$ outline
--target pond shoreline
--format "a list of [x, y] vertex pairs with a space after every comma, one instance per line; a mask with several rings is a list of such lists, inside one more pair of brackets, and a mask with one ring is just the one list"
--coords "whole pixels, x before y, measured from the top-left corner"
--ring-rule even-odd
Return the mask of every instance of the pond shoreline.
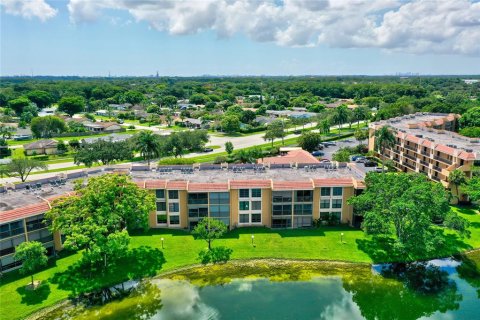
[[[226, 278], [216, 277], [225, 280], [218, 283], [208, 281], [200, 285], [208, 284], [212, 285], [230, 282], [232, 279], [245, 278], [268, 278], [268, 274], [254, 273], [253, 270], [260, 269], [271, 271], [284, 268], [288, 269], [302, 273], [304, 270], [307, 278], [314, 276], [339, 276], [335, 270], [349, 270], [346, 272], [355, 273], [355, 270], [363, 271], [367, 270], [371, 271], [372, 266], [376, 264], [344, 261], [309, 259], [268, 258], [254, 258], [252, 259], [244, 259], [232, 260], [222, 264], [194, 264], [167, 271], [152, 277], [143, 278], [139, 283], [146, 282], [157, 279], [181, 279], [193, 281], [207, 277], [208, 273], [217, 270], [227, 270], [234, 272], [228, 273]], [[40, 319], [47, 314], [60, 308], [72, 308], [76, 304], [70, 299], [65, 299], [53, 305], [34, 312], [26, 317], [27, 320], [36, 320]], [[448, 257], [439, 257], [433, 259], [443, 259], [448, 258], [461, 259], [462, 255], [466, 255], [480, 251], [480, 248], [476, 248]], [[313, 267], [319, 267], [324, 269], [318, 271], [312, 272]], [[244, 269], [248, 269], [247, 274], [240, 272], [237, 268]], [[270, 276], [274, 279], [277, 274], [273, 273]], [[291, 279], [293, 281], [301, 279], [302, 275], [299, 278]], [[346, 269], [344, 267], [356, 267]], [[197, 271], [196, 277], [193, 271]], [[204, 272], [201, 276], [197, 274]], [[432, 259], [418, 261], [428, 261]], [[284, 278], [282, 281], [289, 280]]]

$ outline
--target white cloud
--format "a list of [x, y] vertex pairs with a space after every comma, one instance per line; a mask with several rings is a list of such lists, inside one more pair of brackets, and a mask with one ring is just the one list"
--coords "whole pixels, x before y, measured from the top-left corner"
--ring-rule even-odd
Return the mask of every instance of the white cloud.
[[35, 17], [39, 19], [43, 22], [53, 17], [57, 14], [57, 10], [52, 7], [47, 3], [43, 0], [0, 0], [0, 5], [4, 8], [6, 13], [12, 15], [21, 16], [28, 19]]

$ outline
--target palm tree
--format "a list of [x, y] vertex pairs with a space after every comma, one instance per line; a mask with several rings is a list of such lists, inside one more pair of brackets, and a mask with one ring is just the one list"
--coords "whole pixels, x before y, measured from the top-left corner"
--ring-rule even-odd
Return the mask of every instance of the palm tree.
[[460, 198], [460, 197], [458, 189], [459, 186], [465, 184], [466, 182], [466, 176], [464, 172], [460, 170], [456, 169], [457, 170], [454, 170], [449, 173], [448, 180], [453, 186], [455, 186], [456, 192], [456, 196], [459, 200]]
[[160, 142], [159, 137], [155, 135], [152, 131], [142, 131], [134, 138], [134, 143], [135, 149], [139, 151], [142, 157], [147, 161], [150, 167], [150, 160], [156, 157], [160, 157]]
[[346, 105], [341, 105], [335, 109], [335, 113], [334, 116], [335, 122], [339, 124], [340, 131], [341, 131], [343, 123], [345, 123], [348, 119], [348, 109]]
[[368, 118], [369, 114], [369, 112], [367, 108], [363, 107], [358, 107], [353, 110], [353, 116], [354, 118], [357, 122], [357, 128], [359, 128], [359, 123], [361, 120], [365, 120]]
[[384, 173], [385, 171], [384, 169], [385, 165], [385, 150], [388, 148], [392, 148], [395, 144], [395, 136], [392, 132], [389, 126], [384, 126], [375, 132], [375, 143], [377, 151], [381, 155], [382, 159], [382, 169]]

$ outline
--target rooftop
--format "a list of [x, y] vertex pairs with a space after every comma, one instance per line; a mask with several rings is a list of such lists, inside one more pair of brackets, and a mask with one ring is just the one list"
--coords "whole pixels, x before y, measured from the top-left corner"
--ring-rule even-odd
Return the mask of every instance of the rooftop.
[[305, 150], [300, 149], [298, 150], [284, 150], [289, 152], [285, 155], [273, 157], [267, 157], [262, 159], [258, 159], [257, 162], [260, 163], [281, 164], [300, 163], [310, 163], [312, 164], [319, 163], [319, 160]]
[[473, 159], [480, 160], [480, 139], [476, 138], [471, 138], [463, 136], [451, 131], [434, 129], [433, 127], [442, 125], [446, 121], [452, 121], [459, 117], [453, 114], [419, 113], [410, 115], [407, 115], [386, 120], [378, 121], [370, 124], [370, 128], [378, 128], [387, 125], [395, 129], [400, 137], [404, 138], [409, 141], [429, 147], [435, 144], [435, 150], [451, 154], [457, 151], [461, 158], [472, 160]]
[[[106, 173], [119, 172], [129, 173], [134, 182], [141, 187], [149, 189], [158, 189], [165, 188], [181, 190], [186, 190], [190, 192], [207, 191], [225, 191], [229, 189], [248, 188], [267, 188], [271, 187], [275, 190], [294, 188], [301, 189], [323, 186], [350, 186], [355, 185], [364, 178], [364, 172], [359, 170], [354, 163], [340, 165], [336, 168], [326, 164], [309, 165], [297, 169], [280, 165], [276, 168], [271, 169], [251, 164], [231, 166], [227, 169], [217, 165], [203, 165], [195, 169], [190, 166], [182, 166], [160, 167], [155, 170], [148, 170], [148, 166], [138, 167], [117, 166], [101, 169], [97, 168], [70, 173], [66, 177], [60, 176], [53, 179], [45, 179], [16, 185], [16, 190], [0, 193], [0, 222], [22, 217], [41, 213], [47, 210], [49, 202], [57, 197], [71, 193], [76, 179], [102, 175]], [[52, 186], [51, 180], [57, 181]]]

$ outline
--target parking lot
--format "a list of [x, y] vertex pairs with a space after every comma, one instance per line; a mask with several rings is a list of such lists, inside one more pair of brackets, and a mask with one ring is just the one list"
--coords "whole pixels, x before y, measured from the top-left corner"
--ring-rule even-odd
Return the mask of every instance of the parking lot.
[[318, 158], [332, 160], [332, 156], [339, 148], [344, 147], [355, 147], [359, 143], [352, 138], [346, 138], [348, 139], [340, 140], [336, 141], [336, 145], [334, 146], [324, 147], [324, 149], [320, 151], [325, 155]]

